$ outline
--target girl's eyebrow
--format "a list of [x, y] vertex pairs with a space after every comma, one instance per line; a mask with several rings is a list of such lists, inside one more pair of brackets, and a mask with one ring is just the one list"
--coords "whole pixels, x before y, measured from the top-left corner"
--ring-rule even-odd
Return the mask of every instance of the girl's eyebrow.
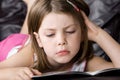
[[54, 31], [56, 29], [50, 28], [45, 28], [44, 30]]
[[44, 31], [47, 32], [55, 32], [55, 29], [53, 28], [45, 28]]
[[[65, 29], [69, 28], [73, 26], [77, 26], [79, 24], [71, 24], [67, 26], [66, 25], [64, 29]], [[53, 28], [46, 28], [43, 30], [55, 31], [55, 29]]]
[[73, 26], [77, 26], [79, 24], [71, 24], [67, 26], [66, 25], [65, 29]]

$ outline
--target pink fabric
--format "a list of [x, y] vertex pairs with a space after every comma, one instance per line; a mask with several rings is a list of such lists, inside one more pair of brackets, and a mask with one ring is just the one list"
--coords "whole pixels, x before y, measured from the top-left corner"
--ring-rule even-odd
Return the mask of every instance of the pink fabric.
[[12, 48], [20, 45], [23, 46], [28, 38], [29, 36], [25, 34], [13, 34], [9, 36], [4, 40], [0, 42], [0, 62], [6, 59], [7, 56], [9, 52]]

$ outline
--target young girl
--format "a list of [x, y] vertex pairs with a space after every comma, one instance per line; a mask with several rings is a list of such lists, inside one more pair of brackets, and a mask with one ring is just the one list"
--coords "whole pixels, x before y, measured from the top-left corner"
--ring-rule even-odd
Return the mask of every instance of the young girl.
[[[66, 70], [73, 71], [93, 71], [103, 69], [116, 67], [120, 67], [120, 64], [118, 56], [120, 56], [119, 51], [120, 53], [120, 48], [119, 44], [112, 39], [109, 35], [109, 34], [104, 31], [100, 28], [91, 22], [87, 17], [89, 14], [89, 9], [86, 3], [82, 0], [36, 0], [30, 11], [28, 18], [28, 29], [30, 36], [31, 34], [32, 45], [35, 52], [37, 56], [37, 63], [35, 64], [35, 68], [39, 70], [42, 74], [43, 73], [51, 71], [62, 71]], [[93, 41], [99, 44], [101, 47], [108, 55], [111, 58], [112, 62], [108, 62], [103, 59], [99, 57], [94, 56], [93, 53], [91, 43], [89, 40]]]
[[[28, 30], [31, 37], [32, 49], [30, 44], [23, 48], [18, 52], [26, 53], [26, 51], [27, 51], [31, 53], [31, 49], [35, 50], [34, 51], [34, 54], [36, 54], [35, 63], [33, 68], [37, 69], [42, 73], [53, 71], [61, 71], [65, 70], [74, 71], [93, 71], [108, 68], [114, 67], [118, 67], [120, 66], [118, 55], [119, 57], [120, 48], [119, 44], [114, 41], [107, 33], [97, 26], [90, 21], [86, 16], [87, 15], [88, 17], [89, 13], [89, 8], [83, 0], [36, 0], [30, 11], [28, 18]], [[92, 50], [91, 42], [89, 40], [96, 42], [103, 48], [110, 58], [111, 58], [112, 62], [108, 62], [101, 58], [93, 55]], [[24, 79], [27, 80], [34, 74], [41, 74], [29, 68], [25, 68], [21, 70], [21, 68], [17, 69], [15, 68], [11, 68], [11, 70], [15, 71], [16, 76], [15, 74], [17, 80], [19, 79], [22, 80]], [[20, 63], [24, 62], [25, 61], [26, 63], [25, 59], [21, 58], [23, 59]], [[11, 56], [14, 57], [11, 62], [15, 60], [15, 56]], [[10, 71], [5, 69], [5, 70], [2, 71], [4, 72]], [[18, 75], [17, 71], [20, 70], [18, 73], [22, 73]], [[6, 78], [4, 77], [6, 76], [1, 76], [5, 78], [0, 78], [2, 79]], [[13, 80], [16, 78], [10, 78]], [[9, 80], [8, 75], [6, 75]], [[28, 58], [25, 56], [24, 56], [24, 57]]]

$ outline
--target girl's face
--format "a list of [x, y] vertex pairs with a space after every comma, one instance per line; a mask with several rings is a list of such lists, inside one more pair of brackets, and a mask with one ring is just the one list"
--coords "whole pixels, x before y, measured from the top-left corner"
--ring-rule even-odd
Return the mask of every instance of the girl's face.
[[45, 52], [50, 63], [55, 66], [59, 66], [61, 64], [65, 64], [71, 61], [71, 60], [78, 52], [80, 47], [81, 37], [81, 29], [79, 24], [74, 20], [72, 16], [65, 14], [49, 13], [49, 14], [45, 16], [43, 20], [39, 30], [38, 33], [37, 35], [36, 33], [36, 36], [39, 46], [44, 49]]

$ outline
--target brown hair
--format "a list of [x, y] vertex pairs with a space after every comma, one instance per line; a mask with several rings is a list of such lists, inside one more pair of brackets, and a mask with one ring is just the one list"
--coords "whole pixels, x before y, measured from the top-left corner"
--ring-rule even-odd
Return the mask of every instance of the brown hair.
[[[41, 25], [43, 18], [48, 14], [52, 12], [57, 13], [61, 13], [71, 15], [74, 19], [75, 20], [80, 24], [82, 32], [82, 36], [84, 40], [83, 41], [80, 45], [81, 45], [81, 47], [78, 53], [71, 61], [73, 62], [78, 61], [80, 62], [84, 60], [84, 59], [88, 59], [87, 60], [91, 57], [92, 47], [90, 43], [89, 41], [88, 43], [87, 28], [84, 22], [84, 19], [80, 11], [77, 11], [74, 6], [67, 2], [67, 0], [36, 0], [36, 1], [32, 7], [29, 14], [28, 19], [28, 27], [29, 33], [31, 36], [32, 41], [32, 45], [34, 50], [37, 55], [38, 62], [37, 63], [36, 67], [39, 71], [43, 72], [47, 70], [51, 69], [52, 66], [51, 66], [46, 57], [46, 54], [45, 54], [43, 49], [39, 47], [36, 39], [34, 34], [33, 33], [33, 32], [37, 32], [38, 34], [38, 31]], [[82, 0], [68, 0], [70, 1], [79, 9], [83, 11], [84, 11], [87, 16], [89, 15], [89, 8], [87, 4]]]

